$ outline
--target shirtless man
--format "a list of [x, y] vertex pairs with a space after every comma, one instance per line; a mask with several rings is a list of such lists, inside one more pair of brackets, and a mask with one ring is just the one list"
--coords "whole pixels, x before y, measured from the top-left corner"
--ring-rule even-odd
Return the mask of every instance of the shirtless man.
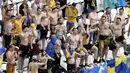
[[121, 23], [125, 23], [125, 18], [123, 14], [124, 14], [124, 9], [122, 8], [119, 9], [119, 14], [115, 16], [115, 20], [113, 21], [116, 21], [118, 17], [121, 18]]
[[[11, 37], [12, 39], [11, 34], [12, 36], [13, 23], [12, 22], [13, 18], [11, 14], [11, 12], [12, 11], [8, 10], [4, 13], [3, 12], [4, 22], [4, 41], [3, 39], [4, 43], [3, 41], [4, 47], [8, 48], [8, 46], [9, 46], [11, 42]], [[5, 53], [4, 56], [4, 62], [6, 58], [6, 57]], [[8, 49], [7, 48], [7, 50], [8, 50]]]
[[43, 10], [39, 7], [38, 6], [37, 11], [36, 13], [32, 13], [31, 11], [31, 15], [32, 17], [33, 23], [35, 23], [37, 27], [36, 28], [38, 33], [38, 37], [40, 40], [40, 31], [42, 27], [41, 24], [41, 20], [43, 16], [42, 11]]
[[50, 30], [50, 18], [48, 14], [48, 9], [49, 9], [47, 5], [44, 5], [44, 7], [42, 11], [41, 26], [44, 28], [48, 28], [46, 29]]
[[35, 47], [36, 43], [37, 36], [38, 36], [36, 28], [36, 25], [35, 24], [31, 24], [29, 30], [28, 34], [29, 34], [28, 40], [29, 38], [29, 44], [31, 48], [29, 55], [30, 55], [30, 61], [28, 62], [31, 62], [32, 56], [37, 54], [37, 50], [34, 49], [39, 49]]
[[[99, 20], [97, 13], [94, 7], [92, 7], [93, 11], [90, 13], [88, 18], [90, 21], [90, 27], [91, 31], [92, 29], [96, 29], [96, 24], [98, 24], [98, 20]], [[95, 41], [93, 40], [96, 40], [96, 30], [92, 32], [90, 32], [90, 42], [92, 45]]]
[[92, 26], [98, 23], [96, 22], [99, 20], [98, 15], [94, 7], [92, 7], [93, 11], [89, 14], [88, 18], [90, 21], [90, 25], [92, 25]]
[[[58, 18], [58, 24], [56, 26], [56, 32], [58, 33], [59, 32], [66, 36], [67, 30], [66, 32], [66, 27], [64, 26], [63, 21], [64, 21], [63, 18]], [[61, 28], [62, 28], [62, 29], [61, 30]]]
[[36, 13], [32, 13], [32, 12], [31, 10], [31, 15], [33, 19], [33, 21], [37, 26], [37, 30], [40, 30], [41, 26], [41, 19], [43, 16], [41, 11], [43, 10], [39, 7], [38, 6], [37, 11]]
[[[114, 24], [112, 24], [111, 29], [114, 36], [115, 37], [115, 40], [118, 44], [121, 44], [121, 42], [123, 42], [124, 39], [124, 36], [122, 35], [123, 34], [123, 31], [122, 30], [125, 27], [126, 24], [128, 24], [129, 21], [129, 17], [126, 23], [122, 23], [122, 21], [121, 18], [119, 17], [116, 18], [116, 22]], [[111, 47], [113, 51], [113, 57], [116, 58], [117, 53], [119, 46], [115, 46], [113, 45], [113, 48]], [[130, 17], [130, 16], [129, 16]], [[123, 21], [124, 22], [124, 21]]]
[[[62, 18], [63, 16], [62, 15], [62, 11], [61, 9], [58, 13], [58, 18]], [[60, 9], [60, 2], [57, 2], [56, 5], [57, 8]]]
[[20, 35], [20, 41], [21, 39], [20, 48], [20, 52], [19, 65], [19, 72], [22, 72], [23, 68], [24, 60], [26, 56], [27, 58], [29, 51], [29, 38], [28, 40], [29, 36], [29, 32], [28, 34], [29, 30], [29, 28], [25, 27], [24, 27], [23, 31]]
[[7, 59], [8, 60], [7, 67], [6, 66], [7, 70], [6, 68], [7, 73], [15, 73], [16, 60], [18, 56], [17, 51], [16, 53], [15, 48], [12, 44], [9, 48], [8, 52], [6, 53]]
[[[94, 53], [94, 59], [93, 63], [98, 63], [97, 58], [98, 60], [98, 49], [95, 44], [90, 44], [89, 41], [90, 36], [89, 32], [91, 32], [91, 30], [89, 30], [89, 26], [87, 25], [84, 29], [82, 26], [78, 26], [78, 28], [80, 36], [81, 40], [80, 38], [81, 42], [80, 40], [81, 44], [81, 46], [80, 50], [82, 50], [85, 54], [84, 60], [85, 59], [85, 64], [88, 65], [87, 63], [88, 59], [87, 61], [88, 54], [90, 54]], [[82, 63], [81, 61], [81, 66], [84, 62], [84, 61]], [[82, 59], [80, 60], [82, 61]], [[82, 32], [81, 33], [81, 31], [82, 31]], [[85, 48], [85, 49], [84, 50], [84, 48]]]
[[50, 32], [50, 18], [48, 14], [48, 9], [49, 9], [47, 5], [44, 5], [42, 13], [43, 17], [41, 19], [41, 27], [43, 28], [40, 29], [41, 33], [40, 31], [41, 35], [40, 38], [42, 41], [43, 47], [42, 48], [44, 49], [48, 46], [45, 45], [45, 41], [46, 41], [48, 37], [47, 36], [49, 30]]
[[38, 68], [43, 65], [45, 65], [45, 63], [39, 63], [37, 58], [38, 57], [34, 55], [32, 58], [32, 61], [29, 65], [28, 73], [38, 73]]
[[[105, 60], [103, 58], [105, 54], [105, 57], [107, 57], [107, 54], [109, 49], [109, 44], [110, 44], [110, 36], [113, 36], [111, 30], [109, 28], [110, 28], [110, 23], [106, 22], [106, 17], [105, 16], [102, 16], [102, 18], [101, 18], [101, 23], [100, 22], [98, 27], [99, 27], [99, 31], [98, 32], [99, 47], [100, 49], [99, 50], [100, 50], [100, 55], [101, 57], [100, 57], [100, 62], [104, 62]], [[107, 59], [105, 58], [105, 59]]]
[[4, 41], [5, 39], [5, 47], [8, 48], [9, 44], [10, 46], [12, 32], [13, 26], [13, 24], [11, 18], [14, 18], [10, 16], [13, 16], [10, 14], [10, 10], [7, 10], [5, 14], [3, 15], [4, 19], [4, 29], [5, 33], [4, 31], [5, 36]]
[[40, 63], [44, 63], [45, 65], [39, 67], [38, 72], [39, 73], [47, 73], [48, 72], [47, 69], [47, 64], [48, 58], [49, 60], [47, 53], [46, 55], [46, 51], [43, 51], [42, 55], [41, 56], [39, 61]]
[[67, 40], [67, 41], [70, 45], [71, 52], [72, 50], [74, 52], [78, 47], [79, 49], [80, 36], [79, 37], [77, 28], [73, 28], [72, 26], [72, 29], [70, 31], [71, 33]]
[[76, 53], [76, 51], [72, 53], [73, 52], [69, 52], [71, 51], [70, 46], [67, 42], [65, 45], [65, 55], [67, 59], [66, 63], [67, 61], [67, 70], [70, 71], [74, 70], [76, 67], [76, 59], [79, 55], [82, 59], [82, 56], [85, 56], [85, 53], [83, 51], [79, 52], [77, 51]]
[[111, 23], [112, 19], [111, 21], [111, 8], [109, 7], [105, 9], [107, 10], [106, 11], [103, 16], [106, 16], [107, 22]]
[[51, 28], [55, 27], [57, 25], [58, 21], [58, 12], [68, 6], [69, 5], [65, 5], [59, 9], [57, 7], [53, 8], [51, 12], [49, 12], [50, 20], [50, 24]]

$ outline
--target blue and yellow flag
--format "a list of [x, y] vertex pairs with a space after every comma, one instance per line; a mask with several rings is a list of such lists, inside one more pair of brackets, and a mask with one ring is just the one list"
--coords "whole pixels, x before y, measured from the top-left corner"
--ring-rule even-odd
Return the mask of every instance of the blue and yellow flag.
[[101, 66], [100, 67], [100, 68], [98, 72], [99, 73], [107, 73], [107, 62], [106, 62]]
[[124, 56], [120, 57], [119, 57], [115, 59], [108, 61], [107, 60], [108, 65], [107, 70], [108, 68], [108, 73], [119, 73], [123, 71], [122, 62], [122, 61], [126, 59], [126, 57]]
[[128, 56], [127, 58], [126, 56], [126, 60], [122, 63], [123, 68], [123, 72], [126, 73], [130, 73], [130, 56]]
[[100, 67], [99, 66], [95, 66], [89, 73], [98, 73], [100, 69]]
[[95, 66], [89, 73], [107, 73], [107, 63], [106, 61], [103, 65], [99, 66]]
[[116, 58], [112, 60], [107, 61], [107, 63], [104, 63], [104, 64], [100, 66], [96, 66], [88, 73], [130, 73], [130, 55], [128, 56], [123, 56]]

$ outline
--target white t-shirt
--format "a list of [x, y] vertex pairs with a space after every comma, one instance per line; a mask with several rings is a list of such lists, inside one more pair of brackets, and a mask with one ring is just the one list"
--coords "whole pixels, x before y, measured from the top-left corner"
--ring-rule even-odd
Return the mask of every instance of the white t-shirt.
[[[84, 24], [83, 23], [82, 19], [83, 21], [82, 17], [81, 20], [80, 18], [78, 24], [80, 25]], [[86, 18], [86, 22], [85, 22], [88, 26], [90, 24], [90, 20]]]
[[96, 0], [97, 7], [97, 11], [104, 10], [104, 4], [103, 0]]

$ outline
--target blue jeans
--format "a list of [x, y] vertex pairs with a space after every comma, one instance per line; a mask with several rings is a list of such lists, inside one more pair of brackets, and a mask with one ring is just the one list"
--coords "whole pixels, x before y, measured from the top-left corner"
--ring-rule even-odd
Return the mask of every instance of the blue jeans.
[[70, 29], [74, 26], [74, 22], [68, 22], [67, 20], [67, 26], [66, 24], [67, 30], [68, 33]]
[[90, 41], [94, 42], [96, 39], [96, 32], [90, 32], [90, 38], [89, 43]]

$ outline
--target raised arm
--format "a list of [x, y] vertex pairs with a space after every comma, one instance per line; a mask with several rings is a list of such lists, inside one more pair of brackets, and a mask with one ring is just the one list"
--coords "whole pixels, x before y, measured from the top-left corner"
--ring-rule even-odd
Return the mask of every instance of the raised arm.
[[130, 19], [130, 15], [129, 14], [127, 19], [126, 17], [126, 21], [127, 22], [123, 23], [122, 27], [123, 26], [124, 29], [126, 24], [127, 25], [128, 24]]
[[67, 4], [63, 6], [59, 9], [58, 8], [58, 12], [61, 10], [66, 9], [64, 8], [68, 7], [68, 4]]

